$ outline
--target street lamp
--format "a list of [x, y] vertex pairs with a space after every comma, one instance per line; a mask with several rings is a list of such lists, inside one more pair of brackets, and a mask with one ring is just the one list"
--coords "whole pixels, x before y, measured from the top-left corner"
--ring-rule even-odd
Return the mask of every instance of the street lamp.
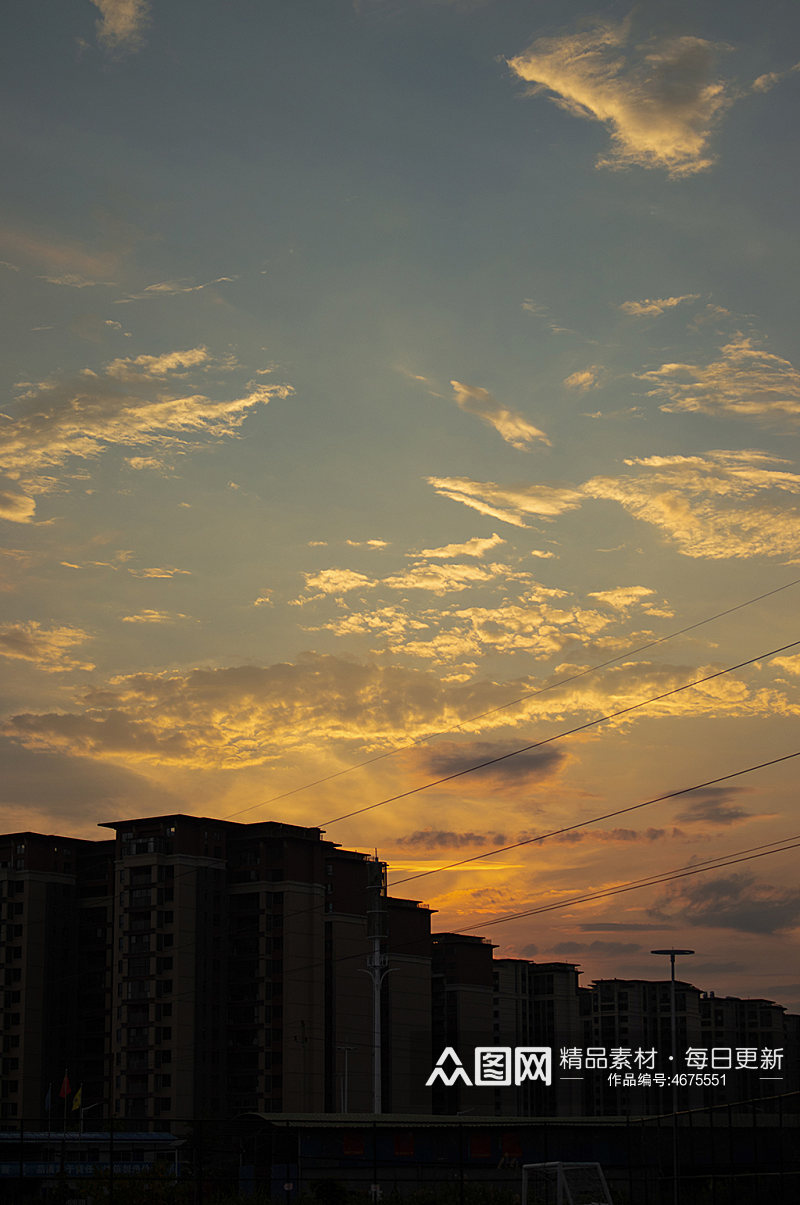
[[678, 1205], [679, 1199], [678, 1174], [679, 1165], [678, 1150], [677, 1091], [677, 1022], [676, 999], [675, 962], [677, 956], [688, 956], [694, 954], [694, 950], [688, 949], [671, 948], [665, 949], [651, 950], [651, 954], [670, 957], [670, 1009], [671, 1031], [671, 1059], [673, 1066], [671, 1075], [672, 1085], [673, 1125], [673, 1199], [674, 1205]]

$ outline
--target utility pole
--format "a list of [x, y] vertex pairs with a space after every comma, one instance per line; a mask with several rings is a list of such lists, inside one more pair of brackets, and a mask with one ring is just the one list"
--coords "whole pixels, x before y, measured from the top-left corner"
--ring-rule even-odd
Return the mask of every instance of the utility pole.
[[652, 950], [650, 954], [670, 956], [670, 999], [672, 1082], [673, 1127], [673, 1205], [679, 1205], [679, 1151], [677, 1105], [678, 1088], [676, 1083], [677, 1069], [677, 1021], [676, 998], [675, 963], [676, 956], [688, 956], [694, 954], [695, 950], [671, 948], [667, 949]]
[[379, 861], [376, 851], [369, 868], [369, 898], [367, 914], [368, 929], [371, 951], [367, 959], [367, 972], [371, 978], [373, 991], [373, 1114], [379, 1114], [382, 1110], [382, 1047], [381, 1016], [382, 984], [389, 971], [385, 944], [387, 936], [386, 895], [386, 865]]

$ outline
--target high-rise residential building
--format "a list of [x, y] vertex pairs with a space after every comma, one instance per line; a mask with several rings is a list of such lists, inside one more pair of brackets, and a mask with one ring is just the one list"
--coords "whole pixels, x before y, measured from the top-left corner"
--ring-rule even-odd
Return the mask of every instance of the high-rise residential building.
[[[431, 934], [429, 908], [387, 895], [385, 863], [327, 840], [321, 830], [270, 821], [248, 824], [179, 814], [110, 822], [111, 839], [93, 841], [27, 832], [0, 836], [0, 1122], [57, 1125], [82, 1085], [81, 1101], [94, 1123], [111, 1117], [170, 1126], [185, 1119], [218, 1119], [246, 1113], [430, 1113], [505, 1116], [643, 1115], [671, 1109], [674, 1096], [650, 1076], [609, 1074], [628, 1051], [636, 1073], [636, 1052], [657, 1051], [663, 1071], [672, 1053], [673, 990], [669, 981], [602, 979], [583, 989], [575, 964], [495, 957], [491, 941], [460, 933]], [[681, 1063], [690, 1047], [745, 1062], [717, 1084], [678, 1082], [675, 1103], [682, 1109], [796, 1090], [799, 1020], [771, 1001], [718, 997], [678, 980], [675, 985], [676, 1054]], [[533, 1074], [501, 1083], [474, 1076], [476, 1048], [508, 1050], [550, 1047], [556, 1072], [550, 1085]], [[433, 1076], [434, 1066], [449, 1046], [466, 1071]]]
[[67, 1067], [72, 1091], [83, 1082], [82, 1103], [131, 1120], [218, 1117], [248, 1111], [372, 1110], [375, 1101], [374, 988], [367, 959], [380, 963], [380, 1093], [384, 1111], [428, 1111], [430, 983], [430, 912], [418, 903], [386, 896], [384, 863], [324, 840], [320, 830], [272, 822], [242, 824], [177, 814], [108, 823], [115, 840], [96, 842], [21, 833], [0, 839], [0, 898], [3, 924], [2, 1019], [4, 1074], [0, 1109], [5, 1117], [41, 1118], [49, 1085], [54, 1106]]
[[[498, 958], [494, 960], [494, 990], [493, 1031], [495, 1044], [518, 1046], [550, 1046], [556, 1053], [562, 1048], [580, 1046], [583, 1034], [579, 1002], [579, 969], [575, 964], [559, 962], [538, 963], [524, 959]], [[529, 1081], [496, 1090], [494, 1113], [524, 1116], [548, 1115], [555, 1116], [578, 1114], [582, 1112], [583, 1095], [581, 1082], [558, 1077], [553, 1086], [547, 1087], [539, 1081]]]
[[0, 1117], [43, 1117], [49, 1092], [50, 1112], [56, 1117], [67, 1099], [60, 1096], [67, 1068], [79, 1068], [88, 1095], [104, 1091], [108, 1062], [108, 1018], [110, 1011], [110, 922], [112, 906], [112, 841], [94, 842], [25, 832], [0, 836], [0, 1032], [2, 1044], [2, 1077], [0, 1081]]
[[[456, 933], [438, 933], [433, 936], [432, 984], [433, 996], [432, 1028], [434, 1049], [437, 1057], [449, 1046], [464, 1059], [474, 1047], [491, 1044], [494, 997], [493, 966], [493, 944], [484, 938]], [[457, 1079], [449, 1086], [438, 1080], [434, 1087], [433, 1104], [434, 1112], [455, 1114], [466, 1108], [478, 1114], [491, 1114], [494, 1110], [494, 1088], [465, 1088], [463, 1082]]]

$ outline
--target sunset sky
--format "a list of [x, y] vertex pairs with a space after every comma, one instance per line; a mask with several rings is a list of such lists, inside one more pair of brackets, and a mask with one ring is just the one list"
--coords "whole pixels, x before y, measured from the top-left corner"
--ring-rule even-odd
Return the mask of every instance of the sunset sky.
[[[800, 375], [797, 339], [800, 11], [792, 0], [649, 0], [636, 4], [557, 0], [17, 0], [4, 13], [0, 288], [4, 311], [0, 432], [0, 564], [3, 576], [0, 822], [3, 831], [33, 830], [99, 838], [98, 822], [171, 812], [323, 826], [330, 839], [386, 858], [393, 882], [800, 751]], [[665, 974], [650, 949], [675, 945], [697, 950], [678, 971], [705, 990], [770, 998], [800, 1010], [798, 849], [480, 929], [474, 926], [800, 834], [799, 758], [394, 888], [435, 908], [434, 927], [479, 932], [506, 954], [579, 962], [585, 979]], [[562, 733], [753, 658], [753, 664], [569, 736]], [[541, 740], [548, 744], [343, 820], [338, 818]]]

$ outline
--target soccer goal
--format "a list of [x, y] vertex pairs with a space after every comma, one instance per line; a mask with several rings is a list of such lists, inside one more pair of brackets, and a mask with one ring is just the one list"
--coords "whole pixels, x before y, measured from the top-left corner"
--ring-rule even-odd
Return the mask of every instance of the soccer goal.
[[523, 1165], [521, 1205], [614, 1205], [600, 1163], [549, 1162]]

